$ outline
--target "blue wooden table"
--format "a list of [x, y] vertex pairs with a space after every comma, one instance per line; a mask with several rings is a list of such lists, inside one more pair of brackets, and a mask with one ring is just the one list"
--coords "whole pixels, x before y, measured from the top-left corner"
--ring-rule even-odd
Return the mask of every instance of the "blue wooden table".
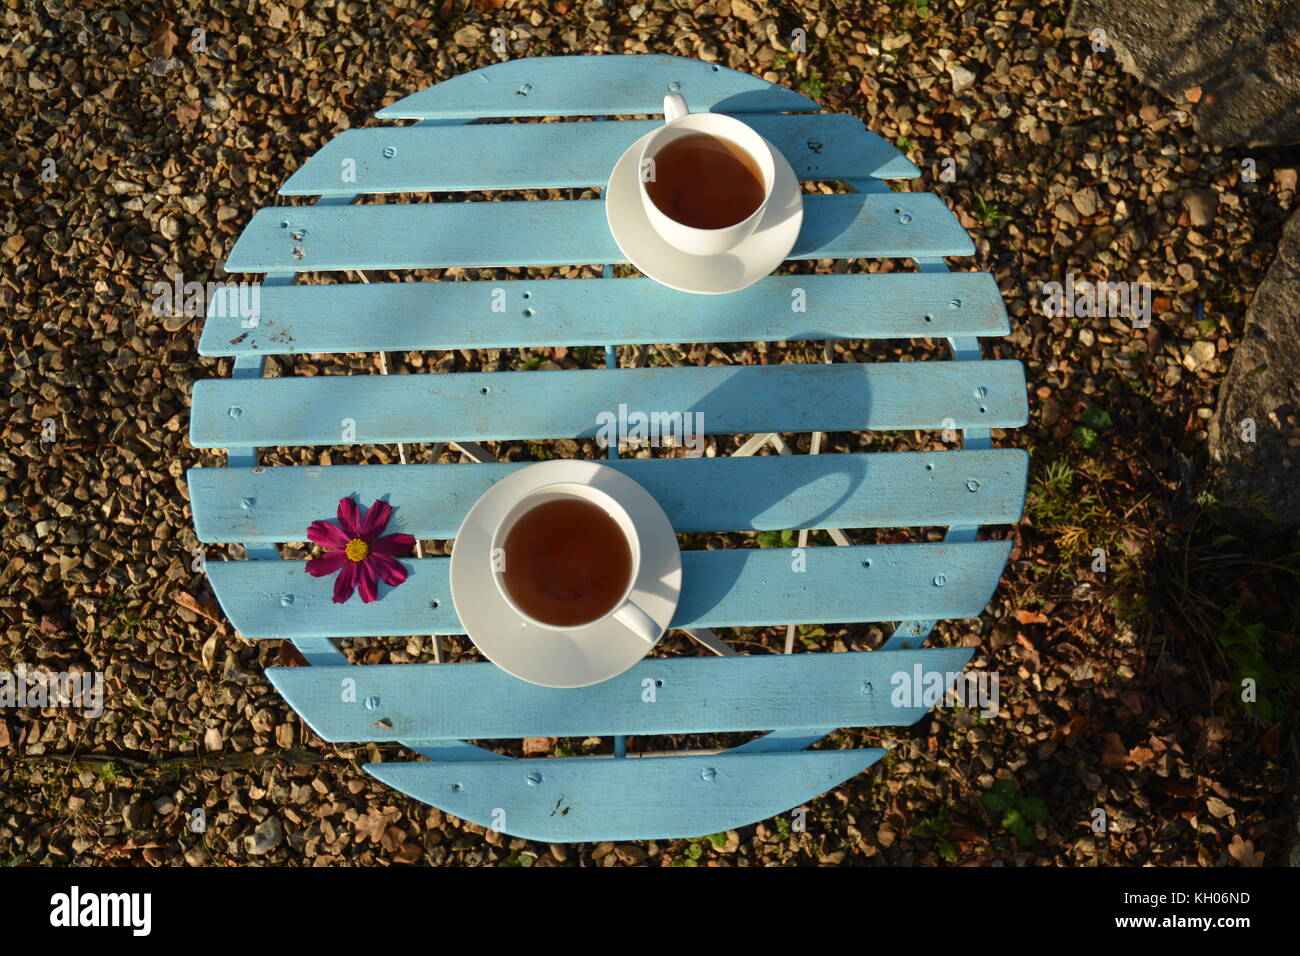
[[[346, 131], [321, 148], [279, 192], [320, 197], [317, 204], [259, 210], [229, 253], [228, 271], [264, 274], [259, 317], [240, 316], [232, 289], [213, 298], [200, 342], [203, 355], [234, 357], [232, 378], [195, 384], [190, 438], [196, 447], [228, 449], [228, 468], [193, 468], [187, 475], [199, 540], [243, 543], [250, 561], [208, 562], [209, 581], [229, 619], [245, 638], [291, 640], [312, 666], [269, 669], [267, 676], [316, 733], [328, 741], [398, 741], [421, 759], [366, 765], [380, 781], [471, 822], [550, 842], [699, 836], [778, 815], [872, 766], [884, 749], [812, 749], [836, 727], [912, 725], [928, 708], [891, 702], [892, 675], [963, 670], [972, 649], [922, 647], [938, 620], [977, 617], [995, 592], [1011, 543], [977, 538], [980, 525], [1016, 523], [1022, 512], [1028, 457], [1020, 450], [991, 448], [990, 430], [1025, 425], [1028, 405], [1020, 362], [981, 360], [980, 337], [1007, 334], [1007, 314], [992, 275], [947, 270], [943, 257], [971, 255], [974, 245], [937, 195], [892, 191], [886, 181], [919, 175], [908, 159], [850, 115], [831, 115], [795, 92], [716, 65], [666, 56], [524, 58], [472, 72], [412, 95], [378, 112], [378, 119], [418, 122]], [[403, 559], [410, 578], [374, 603], [331, 603], [332, 579], [308, 577], [302, 560], [281, 560], [276, 543], [300, 542], [310, 521], [331, 517], [341, 496], [394, 504], [399, 528], [423, 540], [452, 538], [470, 505], [492, 484], [524, 464], [495, 462], [479, 442], [594, 437], [598, 413], [619, 408], [702, 411], [708, 433], [751, 436], [732, 457], [611, 459], [659, 500], [678, 533], [789, 530], [826, 529], [839, 547], [808, 547], [798, 573], [789, 548], [684, 551], [683, 589], [673, 625], [690, 633], [710, 656], [647, 659], [619, 677], [585, 689], [555, 690], [523, 683], [488, 663], [349, 665], [333, 638], [463, 633], [449, 595], [447, 557]], [[806, 196], [803, 228], [790, 259], [909, 258], [915, 272], [773, 276], [730, 296], [693, 296], [611, 272], [621, 259], [598, 200], [351, 204], [362, 195], [603, 186], [619, 154], [658, 121], [475, 123], [502, 117], [608, 117], [657, 114], [668, 91], [682, 92], [690, 108], [736, 114], [782, 150], [801, 180], [846, 181], [856, 193]], [[263, 378], [267, 355], [560, 346], [604, 346], [607, 369]], [[948, 339], [953, 361], [618, 368], [617, 346], [646, 343], [922, 338]], [[259, 447], [444, 442], [464, 453], [467, 463], [308, 467], [260, 467]], [[294, 284], [297, 273], [475, 267], [604, 264], [604, 278]], [[961, 440], [945, 451], [817, 455], [825, 431], [946, 430]], [[792, 654], [795, 624], [901, 621], [879, 651]], [[467, 741], [590, 734], [614, 737], [614, 756], [516, 760]], [[626, 736], [766, 731], [746, 744], [720, 753], [627, 754]], [[786, 655], [737, 655], [712, 628], [787, 626]], [[842, 529], [947, 526], [943, 542], [852, 546]], [[782, 436], [811, 432], [813, 454], [794, 455]], [[791, 309], [793, 290], [802, 289], [805, 312]]]

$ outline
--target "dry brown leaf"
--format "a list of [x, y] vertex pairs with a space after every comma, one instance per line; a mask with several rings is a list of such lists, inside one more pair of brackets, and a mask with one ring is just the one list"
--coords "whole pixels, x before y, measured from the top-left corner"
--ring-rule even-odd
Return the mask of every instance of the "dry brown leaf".
[[1228, 852], [1239, 865], [1249, 867], [1259, 867], [1263, 865], [1265, 854], [1261, 851], [1256, 851], [1252, 840], [1244, 840], [1239, 834], [1234, 836], [1228, 848]]
[[[371, 807], [365, 815], [358, 817], [355, 826], [355, 833], [354, 842], [359, 843], [364, 839], [369, 838], [370, 843], [377, 844], [386, 837], [391, 823], [400, 818], [400, 811], [390, 806], [381, 810], [376, 807]], [[400, 840], [392, 846], [400, 845]]]
[[422, 848], [416, 843], [409, 842], [402, 845], [397, 852], [394, 857], [395, 862], [406, 864], [413, 864], [419, 862], [422, 856]]
[[219, 610], [215, 606], [202, 604], [188, 592], [178, 591], [173, 594], [174, 601], [187, 610], [214, 622], [224, 625], [224, 621]]
[[1025, 625], [1040, 623], [1044, 624], [1048, 623], [1048, 617], [1041, 612], [1022, 609], [1018, 609], [1015, 613], [1016, 617], [1020, 624]]
[[211, 672], [215, 662], [215, 658], [218, 639], [218, 635], [214, 632], [203, 644], [200, 651], [201, 663], [206, 672]]
[[1127, 760], [1139, 766], [1141, 766], [1151, 761], [1154, 757], [1154, 753], [1150, 748], [1143, 746], [1137, 745], [1128, 753]]
[[156, 25], [154, 29], [150, 32], [150, 36], [153, 40], [153, 49], [156, 56], [165, 59], [170, 59], [175, 48], [179, 41], [179, 37], [173, 32], [170, 21], [164, 20]]
[[405, 839], [405, 833], [395, 826], [389, 826], [385, 830], [381, 840], [382, 845], [384, 849], [391, 853], [396, 853], [403, 843]]
[[1217, 819], [1221, 819], [1230, 815], [1234, 812], [1232, 808], [1222, 800], [1217, 797], [1211, 796], [1206, 799], [1206, 806], [1210, 813]]
[[290, 640], [282, 640], [277, 659], [278, 666], [291, 667], [308, 666], [307, 660]]

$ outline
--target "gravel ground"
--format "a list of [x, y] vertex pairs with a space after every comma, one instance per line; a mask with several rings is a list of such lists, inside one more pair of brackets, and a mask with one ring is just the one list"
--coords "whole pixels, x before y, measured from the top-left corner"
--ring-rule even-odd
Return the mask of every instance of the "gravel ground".
[[[5, 231], [0, 286], [10, 414], [3, 424], [0, 667], [103, 670], [106, 710], [97, 720], [55, 708], [0, 711], [0, 861], [18, 863], [614, 865], [929, 864], [1281, 864], [1294, 827], [1286, 765], [1295, 760], [1295, 541], [1241, 542], [1201, 491], [1207, 421], [1248, 305], [1296, 196], [1295, 151], [1252, 151], [1258, 179], [1243, 181], [1242, 158], [1197, 143], [1187, 102], [1172, 103], [1138, 85], [1084, 37], [1064, 35], [1064, 3], [993, 2], [761, 5], [750, 0], [710, 3], [407, 4], [221, 4], [169, 13], [147, 6], [5, 2], [0, 81]], [[399, 757], [402, 748], [326, 746], [310, 734], [260, 674], [268, 664], [292, 662], [293, 649], [239, 639], [190, 565], [194, 537], [183, 471], [225, 460], [187, 443], [190, 383], [229, 373], [229, 362], [196, 355], [200, 319], [152, 316], [150, 286], [175, 274], [214, 281], [237, 233], [295, 169], [329, 139], [406, 94], [500, 59], [485, 37], [494, 25], [510, 31], [510, 55], [667, 52], [721, 63], [795, 88], [896, 142], [924, 171], [912, 188], [939, 192], [975, 238], [977, 255], [955, 266], [992, 271], [1004, 292], [1014, 331], [985, 355], [1024, 361], [1031, 386], [1031, 426], [995, 438], [1030, 449], [1035, 464], [1027, 511], [1004, 582], [981, 620], [942, 626], [934, 642], [977, 646], [974, 666], [1002, 674], [1002, 713], [987, 721], [971, 710], [944, 708], [907, 730], [837, 732], [826, 746], [896, 743], [883, 766], [808, 804], [805, 832], [781, 818], [700, 840], [547, 847], [484, 830], [397, 795], [360, 772], [363, 761]], [[1135, 332], [1125, 320], [1046, 318], [1041, 285], [1068, 275], [1150, 282], [1154, 298], [1151, 328]], [[562, 349], [401, 356], [406, 370], [588, 366], [598, 356]], [[625, 349], [624, 363], [820, 361], [817, 345]], [[877, 647], [885, 630], [855, 625], [800, 630], [806, 648], [836, 650]], [[839, 360], [944, 357], [940, 343], [844, 343]], [[428, 660], [429, 639], [345, 642], [353, 660]], [[829, 435], [830, 450], [939, 448], [933, 434]], [[271, 362], [269, 375], [374, 371], [373, 355]], [[525, 741], [528, 754], [599, 751], [608, 741]], [[504, 459], [589, 453], [589, 448], [498, 445]], [[368, 447], [329, 453], [335, 461], [395, 461], [395, 449]], [[778, 648], [784, 631], [726, 634], [741, 646]], [[1261, 675], [1261, 705], [1234, 702], [1240, 675]], [[636, 749], [732, 742], [704, 737], [632, 742]], [[314, 461], [301, 450], [275, 449], [263, 463]], [[795, 27], [807, 31], [807, 53], [785, 48]], [[739, 536], [708, 536], [694, 546], [754, 543]], [[916, 529], [876, 540], [932, 539], [937, 531]], [[196, 807], [205, 811], [206, 833], [185, 826]], [[473, 659], [472, 646], [450, 641], [452, 659]], [[1092, 571], [1093, 548], [1110, 555], [1107, 572]], [[675, 637], [666, 652], [695, 652]]]

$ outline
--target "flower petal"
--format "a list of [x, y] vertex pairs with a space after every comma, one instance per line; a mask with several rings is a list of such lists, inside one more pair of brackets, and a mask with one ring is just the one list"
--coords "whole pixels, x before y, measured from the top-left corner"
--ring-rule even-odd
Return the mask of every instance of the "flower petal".
[[373, 564], [378, 575], [386, 584], [394, 587], [404, 582], [408, 576], [406, 568], [392, 557], [378, 552], [372, 552], [366, 562]]
[[349, 539], [347, 535], [337, 526], [327, 521], [319, 520], [311, 523], [307, 530], [307, 536], [309, 540], [323, 547], [328, 548], [340, 549], [345, 547]]
[[382, 532], [386, 526], [392, 512], [392, 508], [386, 501], [376, 500], [367, 511], [360, 525], [360, 537], [368, 541]]
[[369, 603], [375, 601], [377, 597], [376, 570], [372, 562], [368, 559], [357, 564], [357, 585], [363, 603]]
[[370, 543], [372, 553], [377, 553], [397, 557], [405, 556], [409, 553], [415, 542], [413, 535], [402, 533], [395, 533], [378, 538]]
[[333, 550], [310, 560], [306, 564], [306, 572], [317, 577], [329, 575], [339, 570], [348, 560], [346, 553], [341, 550]]
[[359, 537], [359, 517], [357, 504], [351, 497], [345, 497], [339, 501], [337, 515], [341, 527], [350, 539]]
[[333, 597], [333, 603], [345, 603], [351, 597], [356, 584], [358, 566], [356, 562], [348, 560], [341, 570], [335, 582]]

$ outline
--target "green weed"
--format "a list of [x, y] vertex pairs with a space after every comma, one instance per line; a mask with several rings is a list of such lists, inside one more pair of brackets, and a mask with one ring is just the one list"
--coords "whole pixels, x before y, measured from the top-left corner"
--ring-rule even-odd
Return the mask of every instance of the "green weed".
[[950, 863], [955, 863], [957, 858], [957, 851], [955, 845], [945, 837], [949, 829], [949, 824], [946, 818], [948, 812], [944, 807], [936, 817], [922, 819], [915, 824], [912, 829], [912, 834], [918, 836], [930, 835], [934, 837], [940, 857]]
[[991, 225], [996, 226], [1009, 221], [1011, 217], [1007, 214], [1002, 212], [995, 203], [988, 202], [979, 194], [975, 194], [977, 209], [976, 214], [977, 218], [982, 225]]
[[1110, 414], [1103, 409], [1096, 407], [1090, 407], [1082, 415], [1082, 424], [1074, 429], [1072, 433], [1073, 440], [1089, 453], [1093, 453], [1098, 449], [1100, 434], [1111, 428], [1113, 423]]
[[1023, 847], [1033, 846], [1036, 841], [1033, 824], [1045, 821], [1048, 817], [1047, 807], [1043, 800], [1037, 797], [1026, 797], [1020, 794], [1014, 781], [1002, 779], [996, 782], [993, 788], [979, 796], [980, 803], [990, 815], [1001, 814], [1001, 826], [1015, 837]]
[[1110, 550], [1116, 531], [1108, 513], [1095, 493], [1085, 493], [1076, 488], [1076, 470], [1066, 459], [1057, 459], [1049, 464], [1031, 484], [1027, 496], [1027, 511], [1035, 527], [1055, 537], [1062, 572], [1078, 566], [1082, 558], [1098, 547]]
[[825, 82], [816, 69], [810, 69], [808, 76], [800, 79], [797, 83], [800, 91], [811, 99], [820, 101], [825, 92]]

